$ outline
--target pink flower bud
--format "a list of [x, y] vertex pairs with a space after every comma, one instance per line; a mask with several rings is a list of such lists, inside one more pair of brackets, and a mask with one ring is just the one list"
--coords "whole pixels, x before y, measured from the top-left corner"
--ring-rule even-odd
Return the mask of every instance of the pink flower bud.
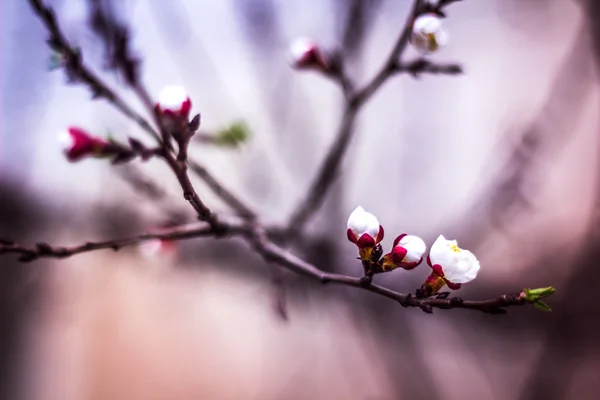
[[426, 245], [422, 239], [413, 235], [401, 234], [394, 241], [392, 251], [384, 256], [384, 260], [383, 269], [388, 271], [399, 267], [408, 270], [416, 268], [421, 262], [426, 249]]
[[347, 224], [347, 234], [348, 240], [355, 244], [359, 249], [361, 259], [368, 260], [374, 247], [381, 242], [384, 236], [384, 230], [374, 215], [365, 211], [360, 205], [350, 214]]
[[327, 63], [324, 54], [318, 46], [313, 40], [306, 38], [298, 38], [290, 45], [290, 52], [292, 59], [292, 64], [295, 68], [302, 69], [306, 69], [313, 68], [321, 70], [327, 69]]
[[88, 156], [96, 156], [101, 155], [110, 144], [109, 142], [102, 138], [96, 137], [91, 135], [82, 129], [75, 127], [70, 127], [58, 137], [60, 141], [64, 146], [64, 152], [67, 158], [71, 162], [76, 162]]
[[348, 239], [359, 247], [366, 247], [373, 246], [378, 243], [383, 239], [384, 233], [383, 229], [374, 215], [365, 211], [360, 205], [350, 214], [347, 224], [347, 233]]
[[159, 96], [159, 100], [156, 106], [157, 111], [166, 117], [183, 120], [187, 122], [191, 108], [191, 101], [185, 89], [180, 86], [170, 85], [163, 88]]

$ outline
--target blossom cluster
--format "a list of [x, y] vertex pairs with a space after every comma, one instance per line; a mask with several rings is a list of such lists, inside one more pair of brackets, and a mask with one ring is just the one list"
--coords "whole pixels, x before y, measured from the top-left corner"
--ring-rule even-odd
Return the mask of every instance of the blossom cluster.
[[[381, 243], [384, 237], [384, 230], [375, 216], [359, 206], [350, 214], [347, 224], [347, 238], [358, 247], [359, 257], [363, 263], [366, 275], [391, 271], [400, 268], [407, 270], [412, 270], [422, 263], [428, 248], [425, 243], [420, 237], [403, 233], [395, 238], [390, 252], [382, 256]], [[441, 288], [446, 285], [453, 290], [458, 290], [462, 285], [475, 279], [480, 268], [479, 262], [473, 253], [467, 250], [460, 248], [455, 240], [449, 240], [440, 234], [431, 247], [426, 259], [431, 271], [421, 288], [421, 292], [425, 295], [437, 294]]]

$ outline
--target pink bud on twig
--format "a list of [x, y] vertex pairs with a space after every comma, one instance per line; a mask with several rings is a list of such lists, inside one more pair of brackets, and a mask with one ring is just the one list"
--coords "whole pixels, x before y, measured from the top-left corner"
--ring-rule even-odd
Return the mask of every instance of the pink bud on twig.
[[185, 89], [180, 86], [170, 85], [163, 88], [159, 96], [159, 100], [156, 106], [157, 111], [167, 118], [181, 119], [187, 121], [191, 108], [192, 103]]
[[67, 130], [60, 134], [59, 139], [64, 146], [64, 152], [67, 158], [71, 162], [75, 162], [89, 156], [98, 156], [103, 155], [106, 149], [110, 147], [110, 143], [105, 139], [93, 136], [81, 128], [73, 127], [69, 127]]
[[383, 264], [382, 267], [385, 272], [397, 268], [402, 268], [407, 270], [411, 270], [418, 266], [422, 262], [423, 256], [426, 251], [426, 246], [423, 240], [419, 237], [413, 235], [401, 234], [394, 241], [392, 251], [384, 256]]
[[324, 71], [328, 69], [328, 64], [325, 56], [316, 42], [307, 38], [299, 38], [294, 40], [290, 46], [290, 52], [292, 59], [292, 66], [298, 69], [315, 69]]
[[365, 211], [360, 205], [350, 214], [347, 224], [347, 236], [350, 241], [357, 245], [362, 260], [369, 260], [374, 247], [381, 242], [384, 236], [384, 230], [374, 215]]

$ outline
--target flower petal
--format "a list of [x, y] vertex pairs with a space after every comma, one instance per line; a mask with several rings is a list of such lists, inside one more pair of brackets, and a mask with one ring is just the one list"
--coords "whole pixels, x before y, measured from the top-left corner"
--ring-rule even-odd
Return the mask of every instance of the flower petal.
[[413, 263], [418, 261], [422, 259], [424, 254], [426, 251], [426, 246], [424, 241], [420, 237], [412, 235], [403, 235], [399, 236], [400, 240], [396, 244], [405, 248], [407, 252], [405, 257], [404, 262]]
[[380, 224], [376, 217], [372, 214], [367, 212], [359, 205], [350, 215], [347, 223], [347, 227], [352, 230], [356, 237], [360, 237], [365, 233], [372, 237], [375, 240], [378, 236], [380, 232], [383, 236], [383, 229], [380, 229]]
[[466, 283], [475, 279], [480, 268], [479, 262], [473, 253], [467, 250], [461, 250], [460, 255], [454, 263], [444, 268], [445, 277], [454, 283]]
[[453, 290], [459, 290], [461, 288], [461, 284], [459, 283], [454, 283], [446, 279], [445, 282], [448, 287]]
[[458, 284], [466, 283], [472, 280], [476, 277], [480, 267], [479, 262], [475, 256], [470, 251], [458, 248], [456, 241], [445, 239], [441, 234], [430, 249], [430, 257], [431, 263], [440, 265], [443, 271], [445, 278], [453, 283]]
[[449, 247], [457, 243], [454, 241], [449, 241], [442, 235], [440, 235], [431, 247], [429, 256], [432, 263], [437, 264], [444, 266], [453, 262], [453, 256], [452, 252]]

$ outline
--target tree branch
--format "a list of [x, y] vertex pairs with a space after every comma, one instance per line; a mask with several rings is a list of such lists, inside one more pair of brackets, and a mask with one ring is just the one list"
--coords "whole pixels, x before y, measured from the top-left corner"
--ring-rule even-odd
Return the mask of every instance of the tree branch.
[[447, 64], [442, 64], [436, 63], [424, 58], [419, 58], [409, 62], [399, 63], [396, 67], [396, 72], [406, 72], [415, 77], [419, 77], [420, 73], [441, 74], [454, 75], [463, 73], [462, 67], [458, 64], [453, 63]]
[[419, 298], [409, 293], [402, 293], [374, 284], [365, 284], [361, 278], [338, 274], [328, 273], [301, 259], [269, 240], [263, 228], [255, 224], [244, 222], [227, 221], [222, 223], [224, 232], [217, 232], [207, 223], [184, 225], [126, 238], [101, 242], [88, 242], [81, 245], [66, 247], [54, 247], [44, 243], [38, 243], [33, 247], [28, 247], [6, 240], [0, 240], [0, 254], [20, 254], [20, 261], [29, 262], [44, 258], [65, 258], [78, 254], [105, 249], [110, 249], [117, 251], [125, 247], [139, 244], [149, 240], [180, 240], [204, 237], [243, 236], [251, 245], [256, 252], [267, 262], [276, 264], [298, 274], [317, 280], [324, 284], [333, 283], [362, 289], [399, 302], [403, 307], [417, 307], [428, 313], [432, 313], [432, 308], [449, 309], [459, 308], [475, 310], [493, 314], [500, 314], [505, 312], [503, 308], [526, 304], [525, 299], [521, 297], [520, 293], [502, 295], [496, 298], [485, 300], [464, 300], [458, 297], [448, 298]]
[[74, 255], [104, 249], [110, 249], [117, 251], [125, 247], [139, 244], [146, 241], [158, 239], [161, 240], [178, 240], [202, 237], [219, 237], [222, 235], [239, 235], [249, 231], [249, 226], [240, 223], [228, 222], [224, 232], [217, 234], [213, 228], [205, 223], [199, 223], [179, 226], [172, 228], [157, 230], [153, 232], [143, 233], [133, 237], [111, 240], [100, 242], [87, 242], [81, 245], [55, 247], [45, 243], [38, 243], [33, 247], [29, 247], [23, 246], [9, 240], [0, 239], [0, 254], [21, 254], [19, 261], [25, 262], [29, 262], [37, 260], [41, 258], [67, 258]]
[[341, 123], [335, 138], [310, 187], [306, 196], [299, 204], [290, 218], [287, 226], [286, 241], [294, 238], [303, 230], [304, 226], [323, 204], [328, 192], [338, 175], [343, 160], [353, 136], [353, 128], [358, 113], [367, 100], [391, 77], [399, 72], [409, 72], [415, 75], [420, 72], [456, 74], [461, 72], [459, 67], [451, 65], [437, 65], [429, 61], [422, 59], [403, 65], [400, 61], [403, 52], [408, 45], [414, 19], [419, 15], [428, 12], [442, 13], [442, 8], [459, 0], [452, 0], [440, 1], [437, 5], [433, 6], [422, 0], [414, 0], [401, 32], [395, 44], [383, 66], [371, 81], [355, 93], [351, 93], [351, 86], [343, 73], [343, 66], [339, 66], [333, 70], [338, 72], [329, 75], [342, 86], [346, 99], [346, 104]]

